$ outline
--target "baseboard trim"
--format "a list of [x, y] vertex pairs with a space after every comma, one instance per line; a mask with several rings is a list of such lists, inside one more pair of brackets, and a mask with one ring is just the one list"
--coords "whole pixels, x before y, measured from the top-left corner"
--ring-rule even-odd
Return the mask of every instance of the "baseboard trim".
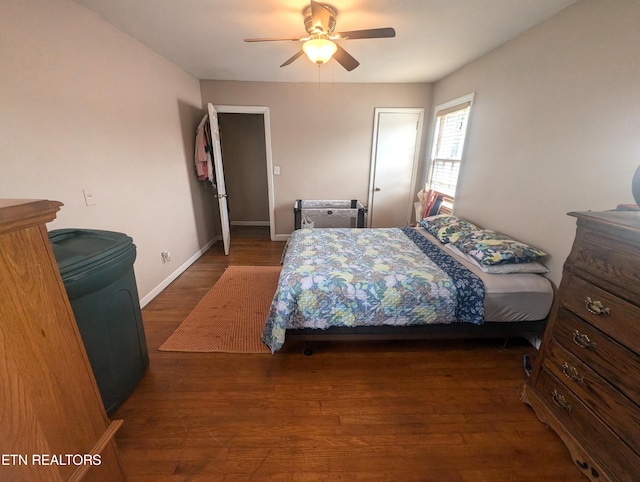
[[140, 307], [143, 308], [168, 286], [173, 281], [185, 271], [190, 266], [218, 241], [222, 240], [221, 236], [217, 236], [204, 246], [177, 269], [145, 296], [140, 301]]
[[270, 226], [270, 222], [268, 221], [230, 221], [230, 225], [237, 226]]
[[541, 338], [540, 338], [536, 336], [531, 336], [533, 337], [526, 337], [527, 341], [529, 341], [530, 344], [539, 351], [540, 350], [541, 342]]

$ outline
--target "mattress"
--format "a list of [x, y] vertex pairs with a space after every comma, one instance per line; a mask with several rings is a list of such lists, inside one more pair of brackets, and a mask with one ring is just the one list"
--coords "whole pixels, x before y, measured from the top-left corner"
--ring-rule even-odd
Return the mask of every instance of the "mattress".
[[484, 284], [485, 290], [484, 306], [485, 310], [484, 321], [503, 322], [526, 321], [534, 321], [544, 319], [549, 312], [553, 301], [553, 288], [551, 282], [543, 276], [533, 273], [490, 274], [485, 272], [465, 258], [449, 249], [423, 228], [417, 226], [416, 230], [434, 244], [449, 254], [480, 278]]

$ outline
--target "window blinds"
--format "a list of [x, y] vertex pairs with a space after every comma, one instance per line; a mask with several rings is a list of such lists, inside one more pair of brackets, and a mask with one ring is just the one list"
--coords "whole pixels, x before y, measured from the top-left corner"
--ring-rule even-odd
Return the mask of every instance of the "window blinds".
[[471, 102], [462, 103], [436, 112], [436, 128], [432, 156], [431, 172], [429, 179], [429, 188], [442, 193], [448, 196], [455, 197], [456, 188], [466, 133]]

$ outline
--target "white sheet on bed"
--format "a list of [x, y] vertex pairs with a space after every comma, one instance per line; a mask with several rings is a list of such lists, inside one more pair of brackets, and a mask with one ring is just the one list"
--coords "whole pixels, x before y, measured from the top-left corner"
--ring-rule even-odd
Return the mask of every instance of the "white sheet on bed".
[[486, 273], [465, 258], [448, 249], [433, 236], [421, 227], [416, 227], [418, 231], [436, 245], [452, 256], [475, 274], [483, 281], [485, 288], [485, 321], [534, 321], [544, 319], [549, 312], [553, 299], [553, 287], [548, 279], [538, 274], [528, 273], [493, 274]]

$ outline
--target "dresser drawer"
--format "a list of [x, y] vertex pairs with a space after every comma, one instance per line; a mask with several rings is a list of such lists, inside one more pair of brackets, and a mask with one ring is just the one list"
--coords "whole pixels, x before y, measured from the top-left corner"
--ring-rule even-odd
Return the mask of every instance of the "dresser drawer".
[[592, 411], [598, 416], [623, 440], [640, 455], [640, 408], [618, 391], [575, 356], [562, 347], [556, 340], [552, 339], [547, 349], [543, 366], [560, 380]]
[[[579, 277], [569, 273], [565, 273], [564, 288], [561, 301], [562, 305], [633, 351], [640, 354], [640, 308], [619, 298]], [[598, 309], [588, 305], [590, 300], [592, 304], [599, 301], [606, 309], [599, 314], [592, 312]]]
[[[543, 368], [539, 375], [534, 390], [540, 398], [544, 401], [556, 418], [574, 434], [584, 434], [590, 440], [589, 449], [593, 456], [606, 466], [613, 480], [626, 481], [637, 481], [640, 473], [640, 459], [628, 446], [621, 442], [613, 432], [605, 425], [577, 398], [557, 379]], [[598, 474], [592, 474], [596, 479]]]
[[588, 229], [579, 229], [577, 242], [570, 255], [569, 260], [575, 267], [592, 273], [598, 277], [626, 289], [630, 288], [637, 292], [637, 288], [640, 283], [640, 260], [637, 247], [629, 244], [623, 240], [616, 237], [611, 237], [600, 231]]
[[560, 309], [551, 335], [565, 348], [579, 358], [582, 362], [608, 381], [612, 385], [622, 392], [636, 404], [640, 404], [640, 356], [620, 345], [594, 327], [565, 309]]

